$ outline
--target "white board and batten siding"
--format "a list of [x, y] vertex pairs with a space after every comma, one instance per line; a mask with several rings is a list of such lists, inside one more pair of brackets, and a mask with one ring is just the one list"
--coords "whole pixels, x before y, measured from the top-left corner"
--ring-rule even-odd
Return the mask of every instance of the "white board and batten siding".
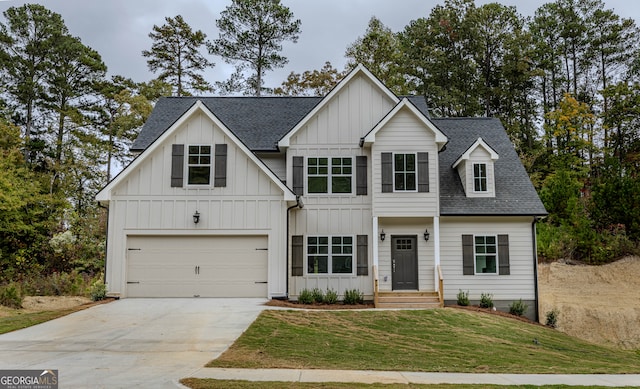
[[[535, 275], [532, 235], [532, 225], [533, 219], [529, 217], [490, 217], [442, 216], [440, 220], [440, 231], [441, 265], [444, 281], [445, 300], [456, 300], [459, 291], [469, 291], [470, 300], [479, 300], [482, 293], [492, 293], [494, 301], [503, 300], [533, 300], [535, 296]], [[463, 275], [462, 235], [466, 234], [477, 235], [509, 235], [510, 275], [488, 274]]]
[[[409, 109], [405, 108], [400, 111], [377, 133], [375, 142], [372, 146], [373, 205], [374, 211], [374, 216], [385, 217], [433, 217], [439, 214], [439, 197], [438, 150], [435, 136], [431, 130], [427, 129]], [[411, 192], [398, 192], [382, 193], [382, 165], [381, 156], [383, 152], [394, 153], [409, 153], [428, 152], [429, 170], [429, 192], [425, 193]]]
[[[268, 261], [267, 266], [268, 290], [263, 297], [286, 295], [285, 263], [286, 241], [283, 237], [286, 230], [286, 203], [281, 189], [203, 113], [197, 111], [156, 148], [151, 155], [141, 155], [144, 159], [113, 188], [109, 205], [109, 234], [107, 280], [109, 292], [127, 298], [128, 262], [127, 242], [130, 236], [138, 239], [145, 236], [183, 237], [186, 244], [190, 239], [208, 237], [213, 241], [223, 236], [260, 236], [266, 238]], [[213, 187], [214, 162], [212, 157], [211, 186], [195, 187], [171, 187], [172, 144], [196, 145], [211, 145], [213, 150], [215, 144], [227, 144], [227, 158], [226, 187]], [[193, 215], [197, 209], [200, 214], [199, 224], [193, 223]]]
[[[306, 254], [307, 235], [330, 235], [354, 236], [354, 275], [307, 275], [291, 278], [290, 296], [295, 299], [301, 290], [318, 288], [322, 290], [333, 289], [341, 295], [347, 289], [357, 288], [364, 293], [366, 298], [373, 298], [373, 281], [371, 267], [373, 257], [371, 235], [372, 228], [371, 185], [371, 156], [368, 149], [359, 146], [360, 139], [393, 108], [396, 103], [366, 76], [359, 74], [346, 84], [291, 137], [287, 155], [287, 182], [292, 182], [293, 156], [301, 156], [305, 157], [304, 194], [304, 209], [292, 211], [290, 235], [304, 235]], [[307, 189], [306, 161], [308, 157], [353, 157], [352, 194], [308, 194]], [[367, 276], [355, 276], [356, 235], [368, 235], [368, 247], [369, 271]], [[367, 156], [367, 195], [356, 195], [356, 156]]]

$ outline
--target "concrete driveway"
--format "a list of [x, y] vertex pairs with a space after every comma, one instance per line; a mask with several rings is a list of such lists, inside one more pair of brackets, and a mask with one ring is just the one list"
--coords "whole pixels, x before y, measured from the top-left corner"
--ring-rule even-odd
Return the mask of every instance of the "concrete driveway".
[[264, 308], [264, 299], [195, 299], [125, 299], [94, 307], [39, 325], [0, 336], [0, 369], [59, 369], [59, 388], [176, 388], [179, 379], [193, 375], [209, 361], [220, 355], [256, 318]]

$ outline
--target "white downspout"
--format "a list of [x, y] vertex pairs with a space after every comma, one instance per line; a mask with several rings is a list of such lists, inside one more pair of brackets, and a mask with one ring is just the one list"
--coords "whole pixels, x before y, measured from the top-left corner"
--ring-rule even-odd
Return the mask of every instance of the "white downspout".
[[436, 291], [439, 291], [439, 284], [438, 267], [440, 264], [440, 236], [439, 217], [435, 216], [433, 220], [434, 254], [434, 276]]
[[376, 267], [377, 270], [378, 266], [378, 234], [379, 236], [378, 229], [378, 217], [374, 215], [372, 225], [373, 225], [372, 232], [372, 238], [373, 246], [372, 244], [373, 256], [373, 263], [372, 265]]

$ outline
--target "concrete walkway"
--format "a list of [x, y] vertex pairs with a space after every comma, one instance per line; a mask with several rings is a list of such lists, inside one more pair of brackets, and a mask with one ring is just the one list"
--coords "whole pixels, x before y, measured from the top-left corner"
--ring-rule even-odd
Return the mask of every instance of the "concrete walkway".
[[344, 382], [398, 384], [471, 384], [522, 385], [560, 385], [581, 386], [640, 387], [640, 374], [618, 375], [597, 375], [585, 374], [581, 375], [551, 374], [493, 374], [447, 373], [401, 372], [374, 371], [316, 370], [294, 369], [238, 369], [216, 368], [203, 368], [196, 371], [191, 377], [200, 378], [212, 378], [222, 380], [230, 380], [304, 382]]

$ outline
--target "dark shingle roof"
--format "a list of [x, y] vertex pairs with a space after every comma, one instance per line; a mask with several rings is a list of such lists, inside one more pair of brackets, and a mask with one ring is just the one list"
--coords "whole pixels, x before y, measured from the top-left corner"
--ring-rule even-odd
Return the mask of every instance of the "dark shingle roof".
[[[546, 211], [537, 194], [504, 128], [498, 119], [484, 118], [429, 118], [449, 139], [445, 150], [439, 153], [440, 173], [440, 215], [546, 215]], [[177, 120], [198, 100], [202, 101], [233, 133], [253, 151], [276, 151], [278, 141], [321, 101], [320, 97], [183, 97], [179, 98], [164, 98], [159, 100], [132, 147], [132, 151], [143, 151]], [[495, 186], [496, 198], [467, 198], [457, 172], [451, 165], [480, 137], [500, 155], [494, 166], [496, 181]], [[410, 97], [410, 101], [428, 118], [427, 106], [422, 97]]]
[[253, 151], [264, 151], [277, 150], [277, 142], [305, 116], [323, 98], [317, 97], [181, 97], [167, 97], [159, 100], [132, 146], [132, 151], [141, 151], [145, 149], [187, 111], [198, 100], [202, 101], [229, 129]]
[[[487, 215], [491, 214], [516, 215], [546, 215], [546, 211], [504, 128], [498, 119], [490, 118], [432, 118], [431, 120], [450, 140], [445, 149], [439, 154], [440, 172], [440, 211], [442, 215]], [[456, 161], [480, 136], [500, 157], [494, 164], [496, 197], [492, 198], [467, 198], [457, 171], [452, 166]]]

